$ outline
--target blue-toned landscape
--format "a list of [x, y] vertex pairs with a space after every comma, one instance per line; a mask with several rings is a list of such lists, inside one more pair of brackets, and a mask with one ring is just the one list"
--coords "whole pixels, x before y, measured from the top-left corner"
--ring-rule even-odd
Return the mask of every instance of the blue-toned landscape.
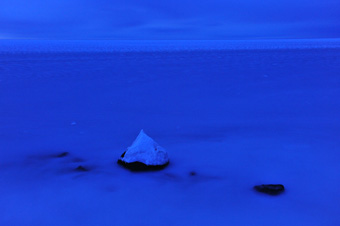
[[145, 0], [0, 0], [0, 226], [340, 226], [340, 5], [340, 0], [242, 0], [175, 0], [167, 1]]
[[[301, 40], [214, 41], [71, 41], [0, 40], [0, 225], [168, 225], [340, 225], [340, 198], [339, 193], [340, 151], [340, 39], [305, 39]], [[130, 172], [116, 163], [118, 159], [142, 129], [169, 152], [170, 164], [164, 170], [152, 172]], [[274, 196], [256, 192], [252, 186], [267, 183], [282, 184], [287, 188], [284, 193]], [[75, 170], [80, 166], [87, 170]]]

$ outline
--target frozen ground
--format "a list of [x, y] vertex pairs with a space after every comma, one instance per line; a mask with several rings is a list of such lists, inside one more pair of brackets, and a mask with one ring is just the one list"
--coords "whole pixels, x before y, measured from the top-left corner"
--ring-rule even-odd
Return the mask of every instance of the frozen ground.
[[[340, 226], [340, 149], [340, 50], [338, 41], [309, 41], [290, 41], [283, 44], [271, 44], [262, 48], [258, 42], [247, 42], [244, 48], [233, 48], [232, 42], [218, 48], [214, 42], [205, 42], [203, 49], [197, 42], [190, 47], [176, 47], [176, 42], [163, 42], [164, 50], [153, 43], [135, 44], [133, 48], [106, 42], [54, 42], [0, 41], [0, 127], [0, 226], [27, 225], [177, 225], [319, 225]], [[133, 173], [117, 166], [117, 160], [142, 129], [168, 151], [171, 164], [161, 172]], [[279, 196], [269, 196], [255, 192], [251, 187], [264, 183], [283, 183], [287, 191]], [[90, 171], [78, 172], [73, 170], [81, 164]], [[62, 158], [55, 156], [66, 151], [71, 154]]]

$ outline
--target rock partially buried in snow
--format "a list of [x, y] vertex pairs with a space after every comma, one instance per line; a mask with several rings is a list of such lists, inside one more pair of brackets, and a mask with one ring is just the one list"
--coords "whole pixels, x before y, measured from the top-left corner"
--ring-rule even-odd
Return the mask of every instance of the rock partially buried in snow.
[[81, 165], [79, 165], [76, 169], [75, 167], [75, 171], [81, 172], [85, 172], [90, 170]]
[[121, 156], [118, 160], [118, 164], [119, 164], [133, 171], [138, 171], [157, 170], [165, 168], [169, 164], [169, 160], [167, 152], [152, 139], [141, 130], [135, 141], [132, 144]]
[[65, 157], [69, 155], [69, 152], [63, 152], [61, 153], [56, 156], [57, 158], [61, 158]]
[[264, 184], [260, 185], [254, 186], [254, 189], [260, 192], [272, 195], [277, 195], [283, 192], [285, 188], [284, 187], [282, 184]]

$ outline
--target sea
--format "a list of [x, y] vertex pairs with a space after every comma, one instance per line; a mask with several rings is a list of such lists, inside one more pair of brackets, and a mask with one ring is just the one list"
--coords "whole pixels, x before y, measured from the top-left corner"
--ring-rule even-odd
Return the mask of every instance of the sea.
[[[0, 40], [0, 225], [236, 225], [340, 225], [340, 197], [338, 193], [340, 165], [340, 39], [219, 41], [118, 41]], [[162, 171], [141, 173], [129, 172], [116, 164], [117, 159], [133, 141], [141, 129], [169, 152], [170, 165]], [[286, 191], [277, 197], [259, 193], [253, 189], [254, 184], [284, 184]], [[75, 172], [78, 165], [85, 167], [89, 171]], [[65, 158], [55, 157], [64, 152], [68, 153]]]

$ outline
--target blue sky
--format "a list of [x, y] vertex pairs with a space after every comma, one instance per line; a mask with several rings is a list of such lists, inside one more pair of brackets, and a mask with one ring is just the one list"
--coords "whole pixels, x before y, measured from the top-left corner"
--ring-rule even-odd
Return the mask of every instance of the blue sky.
[[241, 0], [177, 0], [169, 1], [141, 0], [0, 0], [0, 38], [49, 39], [127, 39], [131, 40], [146, 39], [238, 39], [287, 38], [340, 38], [340, 0], [263, 0], [259, 1]]

